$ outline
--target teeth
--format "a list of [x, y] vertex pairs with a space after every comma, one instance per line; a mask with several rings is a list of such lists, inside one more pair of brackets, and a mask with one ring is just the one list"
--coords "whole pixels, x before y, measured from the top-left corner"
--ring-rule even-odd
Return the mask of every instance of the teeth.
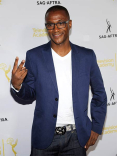
[[57, 35], [53, 35], [56, 36], [60, 36], [61, 34]]

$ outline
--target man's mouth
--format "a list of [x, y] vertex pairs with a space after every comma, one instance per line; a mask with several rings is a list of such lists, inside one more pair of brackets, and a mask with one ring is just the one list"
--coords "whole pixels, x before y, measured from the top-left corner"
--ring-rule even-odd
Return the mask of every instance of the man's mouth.
[[60, 37], [62, 34], [54, 34], [53, 36], [56, 38]]

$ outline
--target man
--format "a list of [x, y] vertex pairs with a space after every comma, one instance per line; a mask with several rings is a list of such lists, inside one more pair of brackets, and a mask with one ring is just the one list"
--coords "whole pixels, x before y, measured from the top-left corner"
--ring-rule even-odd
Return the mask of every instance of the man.
[[[51, 40], [48, 43], [35, 48], [28, 51], [26, 55], [26, 62], [23, 60], [18, 67], [18, 58], [16, 58], [13, 69], [12, 74], [12, 78], [11, 82], [14, 88], [12, 91], [20, 98], [26, 100], [32, 100], [36, 98], [36, 104], [32, 129], [32, 145], [31, 156], [55, 155], [68, 156], [66, 155], [75, 156], [86, 156], [86, 151], [90, 146], [94, 145], [100, 133], [101, 134], [105, 118], [107, 105], [107, 99], [100, 71], [97, 64], [95, 55], [93, 50], [82, 47], [72, 44], [69, 40], [69, 32], [72, 26], [72, 22], [69, 15], [67, 9], [61, 6], [53, 6], [46, 11], [45, 18], [46, 26], [49, 36]], [[87, 109], [89, 89], [89, 85], [91, 86], [91, 90], [93, 95], [91, 102], [91, 111], [92, 123], [87, 115]], [[23, 66], [25, 62], [25, 68]]]

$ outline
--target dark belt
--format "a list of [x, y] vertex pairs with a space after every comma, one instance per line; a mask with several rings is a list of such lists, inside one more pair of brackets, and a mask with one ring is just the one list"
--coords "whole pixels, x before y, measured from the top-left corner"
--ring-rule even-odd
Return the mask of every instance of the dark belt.
[[67, 125], [62, 127], [56, 127], [55, 130], [55, 134], [59, 135], [63, 135], [67, 132], [65, 131], [70, 131], [77, 128], [74, 126], [76, 125], [70, 124]]

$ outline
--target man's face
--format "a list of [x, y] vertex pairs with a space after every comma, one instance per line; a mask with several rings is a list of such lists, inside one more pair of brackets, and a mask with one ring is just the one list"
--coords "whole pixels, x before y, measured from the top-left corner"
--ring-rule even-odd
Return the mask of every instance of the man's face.
[[[69, 40], [69, 31], [71, 27], [72, 23], [72, 21], [69, 21], [69, 23], [66, 23], [66, 27], [61, 29], [57, 28], [56, 24], [53, 30], [48, 30], [49, 37], [50, 37], [52, 42], [55, 42], [53, 43], [59, 45], [65, 43], [63, 42], [68, 42]], [[62, 11], [57, 10], [59, 11], [49, 12], [46, 16], [46, 23], [55, 23], [62, 22], [70, 20], [69, 19], [65, 12], [66, 11], [60, 10]]]

